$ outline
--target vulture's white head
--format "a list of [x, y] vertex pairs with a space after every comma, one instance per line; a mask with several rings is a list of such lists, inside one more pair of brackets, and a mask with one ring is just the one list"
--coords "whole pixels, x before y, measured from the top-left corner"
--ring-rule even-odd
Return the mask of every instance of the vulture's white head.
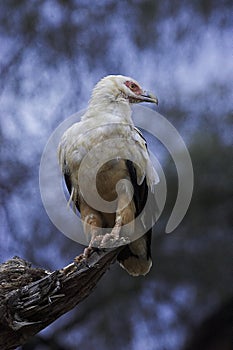
[[121, 120], [128, 123], [132, 123], [131, 114], [132, 112], [130, 106], [133, 103], [146, 102], [150, 102], [158, 104], [158, 100], [157, 97], [148, 92], [143, 90], [137, 81], [129, 77], [126, 77], [122, 75], [108, 75], [108, 76], [100, 80], [93, 89], [91, 98], [89, 102], [88, 108], [85, 114], [83, 115], [82, 120], [87, 119], [95, 119], [97, 123], [111, 121], [114, 119], [114, 116], [118, 116]]
[[124, 76], [120, 75], [109, 75], [100, 80], [96, 85], [93, 91], [92, 96], [90, 103], [94, 100], [98, 99], [99, 100], [106, 100], [106, 99], [110, 102], [125, 102], [130, 103], [149, 102], [158, 104], [158, 100], [157, 97], [146, 91], [142, 89], [142, 88], [137, 81], [129, 77]]

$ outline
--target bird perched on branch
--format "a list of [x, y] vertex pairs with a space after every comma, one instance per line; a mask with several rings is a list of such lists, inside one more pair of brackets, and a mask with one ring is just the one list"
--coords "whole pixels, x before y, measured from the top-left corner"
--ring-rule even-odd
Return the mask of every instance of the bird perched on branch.
[[59, 145], [59, 161], [70, 195], [70, 199], [79, 211], [83, 224], [84, 231], [89, 243], [89, 247], [110, 248], [124, 245], [117, 258], [121, 266], [127, 270], [132, 276], [145, 275], [149, 271], [152, 264], [151, 257], [151, 228], [155, 221], [156, 207], [154, 190], [155, 184], [159, 181], [150, 159], [145, 140], [140, 131], [134, 126], [132, 118], [131, 103], [148, 102], [158, 104], [157, 98], [141, 88], [138, 82], [129, 77], [118, 75], [110, 75], [99, 81], [93, 90], [87, 109], [80, 121], [69, 128], [64, 134]]

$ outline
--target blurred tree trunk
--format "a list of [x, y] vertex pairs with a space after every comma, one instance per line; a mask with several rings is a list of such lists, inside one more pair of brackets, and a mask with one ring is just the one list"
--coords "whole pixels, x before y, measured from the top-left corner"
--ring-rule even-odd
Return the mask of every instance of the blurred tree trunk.
[[6, 350], [15, 349], [16, 347], [25, 343], [31, 337], [46, 327], [60, 316], [69, 311], [90, 294], [101, 277], [115, 260], [121, 248], [109, 251], [92, 251], [89, 257], [84, 259], [82, 255], [74, 259], [74, 262], [60, 270], [50, 272], [40, 268], [32, 268], [30, 263], [20, 258], [16, 257], [0, 265], [0, 350]]

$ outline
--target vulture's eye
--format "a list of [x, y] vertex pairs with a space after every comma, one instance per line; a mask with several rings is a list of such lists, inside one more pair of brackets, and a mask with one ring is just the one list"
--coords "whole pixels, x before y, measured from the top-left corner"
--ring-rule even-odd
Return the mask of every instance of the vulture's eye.
[[133, 89], [134, 89], [138, 86], [134, 83], [131, 83], [131, 84], [130, 88]]
[[133, 82], [129, 81], [126, 81], [125, 84], [128, 88], [135, 92], [139, 89], [138, 85]]

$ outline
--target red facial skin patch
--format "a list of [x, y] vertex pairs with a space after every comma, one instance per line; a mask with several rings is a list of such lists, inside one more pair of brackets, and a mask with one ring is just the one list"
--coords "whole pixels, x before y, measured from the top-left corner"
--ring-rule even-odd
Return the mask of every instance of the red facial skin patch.
[[138, 95], [142, 94], [143, 91], [142, 90], [137, 84], [131, 81], [126, 81], [125, 84], [131, 91]]

